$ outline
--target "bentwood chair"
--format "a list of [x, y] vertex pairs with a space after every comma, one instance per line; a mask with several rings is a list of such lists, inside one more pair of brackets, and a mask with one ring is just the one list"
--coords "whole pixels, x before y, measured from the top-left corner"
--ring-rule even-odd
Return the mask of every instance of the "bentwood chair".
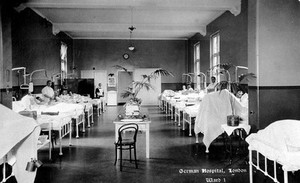
[[129, 150], [130, 161], [131, 163], [131, 152], [132, 148], [134, 150], [134, 154], [135, 164], [136, 168], [138, 168], [136, 156], [136, 141], [138, 129], [138, 125], [134, 123], [129, 123], [121, 126], [118, 130], [118, 140], [119, 141], [115, 142], [115, 161], [114, 165], [116, 165], [117, 159], [117, 152], [119, 148], [120, 160], [120, 171], [122, 171], [122, 151], [125, 150]]

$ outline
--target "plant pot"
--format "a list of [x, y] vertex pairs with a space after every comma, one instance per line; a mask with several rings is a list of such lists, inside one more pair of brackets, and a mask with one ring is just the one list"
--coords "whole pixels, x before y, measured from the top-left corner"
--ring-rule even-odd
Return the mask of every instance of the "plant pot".
[[240, 117], [237, 115], [231, 115], [227, 116], [227, 125], [230, 126], [238, 126], [240, 122]]
[[127, 104], [125, 107], [125, 115], [132, 116], [136, 116], [140, 114], [140, 106], [137, 104]]

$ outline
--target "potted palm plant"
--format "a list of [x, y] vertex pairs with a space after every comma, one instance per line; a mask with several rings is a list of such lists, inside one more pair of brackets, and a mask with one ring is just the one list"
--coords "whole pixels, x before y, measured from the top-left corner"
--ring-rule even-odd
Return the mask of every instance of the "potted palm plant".
[[[121, 97], [125, 98], [129, 98], [129, 101], [126, 102], [125, 107], [128, 106], [136, 105], [140, 106], [142, 102], [142, 100], [141, 99], [137, 97], [139, 92], [143, 89], [150, 90], [154, 90], [153, 86], [151, 84], [151, 80], [155, 79], [159, 76], [172, 76], [173, 78], [173, 74], [165, 69], [159, 68], [148, 75], [144, 74], [142, 75], [142, 79], [139, 81], [133, 81], [121, 95]], [[115, 65], [114, 67], [118, 69], [121, 69], [125, 71], [129, 74], [131, 74], [127, 69], [119, 65]]]
[[[256, 78], [255, 74], [254, 73], [250, 73], [242, 74], [238, 77], [237, 76], [238, 79], [234, 81], [231, 81], [231, 76], [229, 70], [229, 69], [235, 67], [235, 68], [238, 67], [230, 63], [223, 63], [215, 66], [216, 67], [219, 74], [223, 74], [226, 75], [226, 79], [224, 81], [220, 81], [216, 86], [220, 91], [224, 89], [228, 89], [233, 95], [236, 95], [237, 93], [241, 88], [242, 83], [245, 81], [247, 82], [252, 79]], [[227, 117], [227, 125], [232, 126], [238, 126], [240, 121], [240, 117], [239, 116], [235, 114], [234, 105], [235, 100], [232, 95], [232, 97], [230, 99], [231, 104], [232, 114], [228, 116]]]

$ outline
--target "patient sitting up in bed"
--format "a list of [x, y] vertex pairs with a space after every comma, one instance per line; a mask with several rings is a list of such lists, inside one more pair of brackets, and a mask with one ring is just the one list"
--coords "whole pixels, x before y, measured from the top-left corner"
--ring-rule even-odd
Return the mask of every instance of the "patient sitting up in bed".
[[239, 90], [236, 94], [236, 97], [240, 99], [241, 99], [241, 98], [243, 95], [244, 94], [243, 91]]
[[182, 91], [183, 92], [187, 90], [185, 84], [184, 86], [183, 84], [181, 92]]
[[188, 84], [186, 90], [184, 91], [182, 91], [183, 96], [184, 95], [188, 95], [190, 93], [194, 92], [194, 91], [190, 84]]
[[189, 83], [187, 86], [187, 91], [193, 91], [193, 89]]
[[66, 101], [64, 100], [69, 100], [71, 97], [69, 94], [67, 89], [65, 87], [62, 91], [61, 95], [58, 97], [57, 96], [58, 100], [59, 100]]
[[245, 107], [248, 107], [248, 94], [245, 92], [243, 92], [248, 90], [244, 89], [243, 91], [243, 88], [240, 88], [236, 94], [236, 97], [240, 100], [241, 104]]
[[33, 108], [31, 107], [35, 105], [39, 105], [43, 104], [43, 103], [42, 99], [38, 98], [34, 98], [36, 97], [30, 93], [28, 93], [28, 94], [23, 97], [22, 96], [21, 102], [22, 104], [25, 108], [25, 110], [30, 110]]

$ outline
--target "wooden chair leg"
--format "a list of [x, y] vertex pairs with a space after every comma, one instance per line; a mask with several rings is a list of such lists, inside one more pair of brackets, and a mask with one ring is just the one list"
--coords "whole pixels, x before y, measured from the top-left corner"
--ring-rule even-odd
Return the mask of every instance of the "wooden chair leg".
[[122, 145], [120, 145], [120, 171], [122, 171]]
[[136, 145], [134, 145], [134, 155], [136, 168], [137, 170], [138, 166], [136, 156]]
[[115, 145], [115, 160], [114, 165], [116, 165], [117, 159], [117, 145]]

